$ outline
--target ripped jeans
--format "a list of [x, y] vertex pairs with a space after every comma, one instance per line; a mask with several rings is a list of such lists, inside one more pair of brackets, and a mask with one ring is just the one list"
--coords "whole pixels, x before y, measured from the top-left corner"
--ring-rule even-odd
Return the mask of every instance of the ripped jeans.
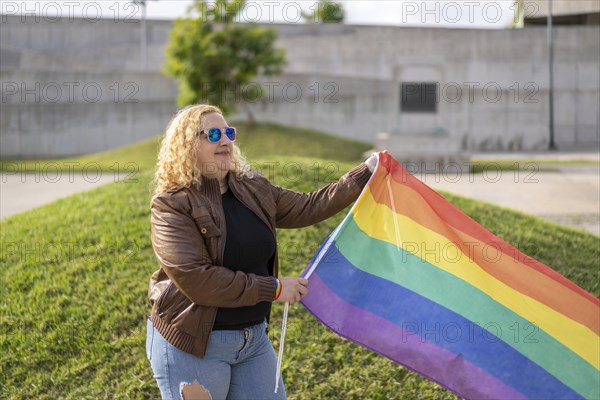
[[280, 378], [278, 392], [274, 394], [276, 365], [276, 356], [271, 342], [266, 333], [266, 322], [242, 330], [228, 331], [224, 330], [211, 332], [205, 357], [200, 358], [180, 350], [168, 343], [153, 326], [149, 318], [147, 324], [146, 352], [151, 364], [163, 400], [181, 399], [181, 385], [190, 384], [195, 380], [210, 392], [213, 400], [232, 399], [287, 399], [282, 379]]

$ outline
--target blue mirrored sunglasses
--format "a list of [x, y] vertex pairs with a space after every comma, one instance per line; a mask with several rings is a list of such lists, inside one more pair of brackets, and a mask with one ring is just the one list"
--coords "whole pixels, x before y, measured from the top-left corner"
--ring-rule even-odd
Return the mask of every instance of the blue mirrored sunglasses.
[[[222, 134], [222, 130], [218, 128], [211, 128], [207, 130], [202, 130], [198, 133], [202, 134], [206, 134], [209, 141], [214, 143], [220, 141]], [[224, 128], [225, 134], [230, 141], [235, 141], [237, 132], [235, 127], [230, 127]]]

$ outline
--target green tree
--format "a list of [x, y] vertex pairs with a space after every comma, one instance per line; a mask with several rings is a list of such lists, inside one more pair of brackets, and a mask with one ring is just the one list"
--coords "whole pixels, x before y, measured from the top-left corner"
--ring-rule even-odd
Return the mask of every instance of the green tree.
[[185, 18], [177, 19], [170, 33], [170, 39], [166, 52], [166, 62], [163, 68], [164, 73], [178, 80], [180, 89], [178, 100], [179, 106], [206, 101], [221, 108], [227, 114], [236, 111], [238, 105], [242, 105], [250, 123], [254, 123], [254, 118], [246, 102], [256, 101], [262, 94], [262, 86], [252, 81], [257, 75], [270, 76], [280, 74], [286, 62], [284, 49], [275, 49], [276, 31], [251, 23], [237, 23], [236, 18], [245, 7], [246, 0], [219, 0], [209, 3], [203, 0], [191, 5]]
[[342, 5], [328, 0], [320, 0], [317, 4], [317, 8], [311, 13], [302, 13], [304, 19], [310, 22], [335, 23], [339, 23], [343, 22], [345, 17], [345, 13]]

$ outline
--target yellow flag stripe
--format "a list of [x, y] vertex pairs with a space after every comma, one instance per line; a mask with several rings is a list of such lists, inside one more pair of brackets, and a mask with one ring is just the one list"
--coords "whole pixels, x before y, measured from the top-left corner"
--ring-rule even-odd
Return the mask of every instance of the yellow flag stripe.
[[[453, 242], [436, 232], [426, 228], [404, 215], [396, 214], [386, 206], [376, 202], [368, 188], [366, 188], [358, 203], [354, 208], [354, 219], [361, 230], [373, 238], [391, 243], [454, 275], [486, 293], [493, 299], [539, 327], [562, 343], [600, 371], [600, 355], [599, 350], [600, 338], [588, 328], [539, 302], [511, 288], [485, 271], [465, 254], [452, 253], [451, 257], [444, 253], [444, 249], [459, 249]], [[409, 243], [402, 241], [401, 237], [411, 238]]]

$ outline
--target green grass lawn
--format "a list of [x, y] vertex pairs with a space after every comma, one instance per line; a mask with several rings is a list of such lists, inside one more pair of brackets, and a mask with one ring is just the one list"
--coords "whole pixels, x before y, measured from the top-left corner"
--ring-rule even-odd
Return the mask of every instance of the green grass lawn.
[[[233, 122], [239, 132], [237, 142], [250, 161], [273, 156], [281, 157], [301, 155], [323, 160], [352, 161], [360, 159], [362, 153], [372, 148], [371, 144], [354, 140], [345, 139], [326, 133], [306, 129], [283, 126], [271, 123], [261, 123], [250, 129], [244, 122]], [[154, 168], [161, 137], [157, 136], [153, 138], [131, 145], [103, 152], [77, 157], [46, 159], [16, 160], [0, 160], [0, 171], [15, 172], [37, 172], [46, 167], [51, 171], [61, 168], [66, 171], [81, 171], [87, 168], [111, 173], [120, 171], [126, 174], [133, 174]]]
[[[3, 293], [0, 309], [0, 399], [159, 399], [159, 394], [145, 355], [145, 320], [151, 309], [146, 294], [149, 277], [157, 267], [149, 237], [149, 189], [158, 141], [154, 139], [136, 146], [78, 159], [87, 162], [121, 163], [134, 162], [140, 167], [133, 178], [62, 199], [37, 209], [0, 221], [0, 287]], [[374, 399], [410, 398], [455, 399], [453, 394], [414, 373], [333, 334], [323, 327], [299, 304], [290, 308], [283, 372], [289, 399]], [[256, 167], [276, 183], [297, 190], [310, 190], [336, 178], [360, 162], [360, 155], [370, 145], [267, 124], [240, 136], [240, 144]], [[597, 237], [520, 213], [447, 194], [450, 200], [483, 225], [524, 252], [551, 266], [596, 296], [600, 294], [598, 265], [600, 241]], [[343, 212], [327, 221], [301, 230], [280, 230], [278, 234], [282, 275], [299, 275], [326, 236], [343, 219]], [[277, 303], [273, 308], [271, 337], [277, 347], [283, 307]]]

